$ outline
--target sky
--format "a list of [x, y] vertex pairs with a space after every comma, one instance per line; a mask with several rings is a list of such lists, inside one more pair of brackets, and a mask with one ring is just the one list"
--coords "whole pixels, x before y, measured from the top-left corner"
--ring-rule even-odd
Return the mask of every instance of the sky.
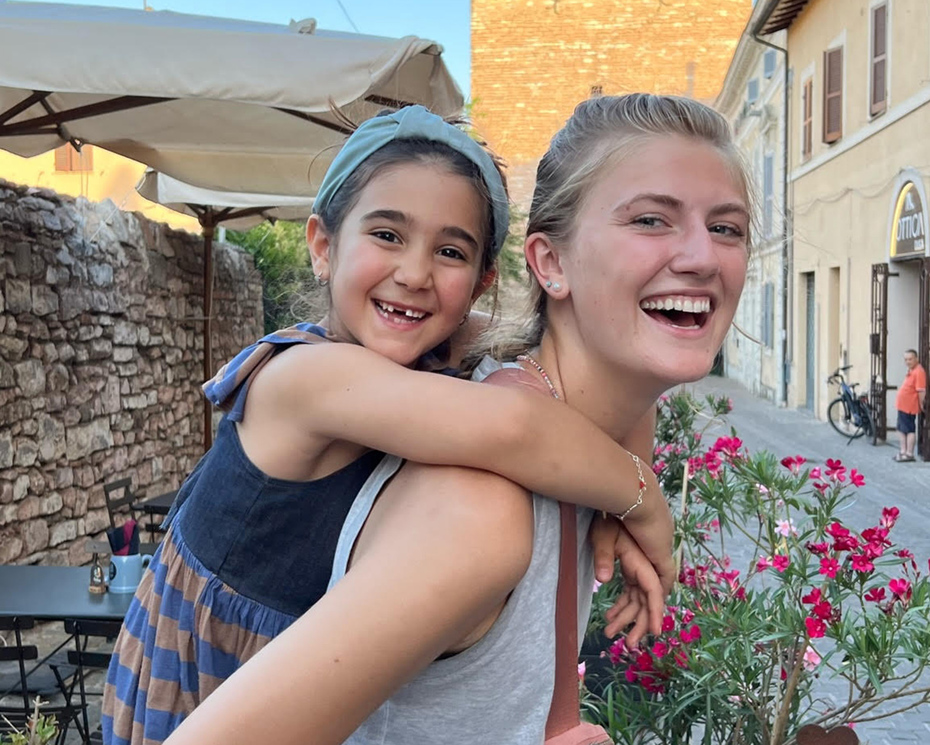
[[[439, 42], [443, 47], [446, 64], [467, 99], [470, 85], [470, 0], [148, 0], [148, 5], [154, 9], [282, 24], [311, 17], [316, 19], [320, 28], [392, 37], [413, 35]], [[144, 0], [54, 0], [76, 5], [90, 5], [142, 9]]]

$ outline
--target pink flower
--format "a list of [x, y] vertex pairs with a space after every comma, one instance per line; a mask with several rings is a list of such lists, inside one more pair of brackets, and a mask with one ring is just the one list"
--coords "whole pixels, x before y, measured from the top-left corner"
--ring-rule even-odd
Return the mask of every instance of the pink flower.
[[880, 587], [874, 587], [864, 594], [864, 599], [869, 602], [873, 602], [877, 603], [883, 601], [885, 598], [885, 589]]
[[662, 623], [662, 632], [666, 633], [670, 632], [674, 629], [675, 625], [674, 617], [670, 615], [664, 615]]
[[820, 568], [819, 572], [821, 575], [825, 575], [832, 579], [836, 577], [836, 575], [840, 568], [840, 566], [836, 559], [832, 558], [822, 558], [820, 564]]
[[802, 456], [798, 455], [796, 456], [787, 456], [781, 460], [781, 465], [789, 470], [796, 475], [799, 473], [800, 468], [807, 460]]
[[624, 640], [622, 637], [614, 641], [608, 650], [608, 656], [612, 664], [617, 665], [621, 660], [627, 651], [627, 648]]
[[828, 601], [822, 600], [815, 604], [812, 610], [813, 615], [825, 621], [829, 620], [833, 613], [833, 607]]
[[762, 495], [768, 495], [769, 493], [769, 489], [764, 485], [760, 483], [757, 483], [756, 485], [758, 492]]
[[689, 474], [693, 475], [699, 472], [703, 469], [704, 463], [702, 457], [696, 456], [688, 459], [687, 464], [687, 469]]
[[719, 437], [712, 447], [712, 451], [721, 453], [730, 460], [735, 459], [740, 457], [740, 451], [744, 443], [737, 437]]
[[578, 664], [578, 673], [579, 681], [583, 684], [586, 670], [586, 662], [582, 662]]
[[889, 529], [893, 528], [899, 516], [900, 512], [897, 507], [892, 507], [890, 508], [883, 508], [882, 512], [881, 525]]
[[808, 635], [811, 639], [820, 638], [824, 637], [826, 630], [826, 624], [821, 619], [809, 617], [805, 619], [805, 623]]
[[809, 474], [810, 478], [814, 479], [818, 479], [822, 478], [821, 471], [820, 467], [814, 467], [810, 469]]
[[820, 588], [812, 588], [809, 594], [801, 597], [801, 602], [805, 604], [815, 604], [821, 602], [822, 594]]
[[813, 553], [819, 555], [826, 554], [829, 550], [829, 544], [824, 542], [816, 543], [809, 542], [806, 544], [806, 548]]
[[812, 485], [814, 489], [815, 489], [822, 495], [824, 495], [828, 488], [828, 484], [819, 481], [815, 481]]
[[802, 658], [804, 668], [808, 671], [813, 671], [822, 661], [821, 657], [812, 646], [808, 646]]
[[680, 639], [683, 644], [687, 644], [700, 639], [701, 637], [701, 632], [700, 628], [697, 624], [693, 624], [689, 629], [683, 629], [680, 633]]
[[668, 645], [664, 642], [659, 641], [654, 644], [652, 648], [652, 653], [656, 658], [664, 657], [667, 653], [669, 649]]
[[772, 561], [770, 557], [760, 557], [756, 564], [756, 571], [760, 572], [772, 566]]
[[861, 572], [870, 572], [874, 570], [874, 564], [868, 556], [864, 554], [855, 554], [851, 556], [853, 570]]
[[783, 573], [787, 569], [790, 564], [790, 560], [788, 556], [784, 555], [780, 555], [776, 554], [772, 559], [772, 565], [779, 573]]
[[656, 460], [653, 465], [653, 472], [658, 475], [668, 466], [663, 460]]
[[909, 599], [911, 595], [911, 587], [910, 582], [906, 579], [892, 579], [889, 583], [889, 588], [891, 592], [896, 598], [905, 599]]
[[595, 579], [593, 583], [593, 586], [592, 593], [596, 593], [602, 585], [602, 583]]
[[787, 519], [785, 520], [778, 520], [776, 524], [775, 532], [785, 537], [792, 535], [796, 536], [798, 532], [792, 520]]
[[856, 469], [852, 469], [850, 476], [850, 480], [853, 485], [857, 487], [861, 487], [865, 485], [865, 480], [863, 475], [859, 473]]

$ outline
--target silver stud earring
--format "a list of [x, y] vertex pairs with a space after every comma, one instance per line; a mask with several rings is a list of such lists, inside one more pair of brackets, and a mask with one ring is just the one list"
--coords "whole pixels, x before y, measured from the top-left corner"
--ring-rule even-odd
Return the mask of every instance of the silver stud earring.
[[553, 284], [552, 281], [548, 281], [548, 279], [545, 283], [545, 287], [547, 288], [551, 288]]
[[319, 287], [324, 287], [328, 285], [328, 280], [321, 277], [323, 276], [319, 275], [315, 275], [315, 278], [317, 283]]
[[558, 283], [554, 283], [553, 286], [553, 290], [557, 292], [559, 292], [561, 289], [561, 285]]

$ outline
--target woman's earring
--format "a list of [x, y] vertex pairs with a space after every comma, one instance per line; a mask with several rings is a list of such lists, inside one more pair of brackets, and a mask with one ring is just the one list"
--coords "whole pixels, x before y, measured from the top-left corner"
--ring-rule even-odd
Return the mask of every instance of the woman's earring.
[[547, 289], [552, 287], [553, 284], [552, 281], [548, 280], [545, 282], [545, 286]]
[[552, 288], [555, 292], [559, 292], [562, 289], [560, 284], [558, 283], [554, 283], [552, 287]]
[[319, 287], [324, 287], [328, 285], [328, 280], [323, 278], [321, 275], [314, 275], [317, 283]]

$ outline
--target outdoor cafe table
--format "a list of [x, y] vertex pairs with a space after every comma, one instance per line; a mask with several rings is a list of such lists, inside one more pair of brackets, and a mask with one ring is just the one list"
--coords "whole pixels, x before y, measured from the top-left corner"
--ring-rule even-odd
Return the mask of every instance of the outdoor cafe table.
[[123, 621], [133, 596], [133, 593], [122, 594], [110, 593], [94, 594], [89, 592], [90, 566], [73, 567], [16, 565], [0, 565], [0, 617], [30, 617], [37, 620], [86, 620]]

